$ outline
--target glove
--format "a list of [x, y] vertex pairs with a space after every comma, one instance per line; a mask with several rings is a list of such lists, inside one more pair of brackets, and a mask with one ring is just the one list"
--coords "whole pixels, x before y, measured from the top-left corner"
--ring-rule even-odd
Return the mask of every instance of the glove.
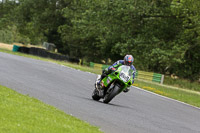
[[113, 67], [112, 66], [111, 70], [114, 71], [117, 69]]
[[126, 89], [122, 91], [126, 93], [130, 90], [130, 89], [131, 88], [126, 88]]

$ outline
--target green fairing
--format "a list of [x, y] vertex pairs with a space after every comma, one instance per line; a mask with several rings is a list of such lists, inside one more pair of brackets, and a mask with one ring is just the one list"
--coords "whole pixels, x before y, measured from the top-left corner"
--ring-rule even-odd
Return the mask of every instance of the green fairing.
[[122, 85], [123, 83], [123, 86], [120, 91], [121, 92], [128, 87], [130, 87], [132, 85], [132, 81], [133, 79], [132, 75], [134, 71], [133, 70], [129, 68], [128, 75], [130, 75], [130, 80], [129, 78], [128, 82], [124, 82], [120, 77], [120, 73], [124, 70], [121, 70], [126, 66], [122, 65], [114, 72], [113, 72], [106, 77], [101, 81], [101, 85], [106, 88], [107, 87], [113, 83], [115, 81], [117, 81], [121, 83]]
[[112, 67], [116, 68], [120, 66], [122, 66], [122, 64], [118, 64]]

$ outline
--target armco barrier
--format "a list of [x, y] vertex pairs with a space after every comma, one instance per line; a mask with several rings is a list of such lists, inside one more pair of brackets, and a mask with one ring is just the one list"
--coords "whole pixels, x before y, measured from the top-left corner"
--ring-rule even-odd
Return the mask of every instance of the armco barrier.
[[164, 79], [164, 75], [156, 73], [151, 72], [137, 71], [137, 74], [136, 78], [139, 79], [146, 80], [159, 83], [163, 84]]
[[[164, 79], [164, 75], [156, 73], [150, 72], [138, 71], [137, 69], [135, 76], [136, 79], [140, 79], [150, 81], [159, 83], [163, 84]], [[97, 63], [90, 62], [90, 67], [97, 69], [101, 69], [102, 70], [110, 66], [110, 65], [97, 64]]]
[[105, 65], [96, 63], [90, 62], [90, 67], [97, 69], [103, 70], [104, 69], [110, 66], [111, 65]]
[[18, 52], [25, 53], [25, 54], [29, 54], [30, 48], [26, 47], [19, 47], [19, 48]]
[[20, 52], [33, 55], [42, 57], [47, 58], [49, 58], [57, 60], [63, 60], [75, 63], [79, 63], [80, 62], [78, 58], [73, 58], [66, 55], [56, 54], [58, 53], [52, 53], [45, 50], [46, 49], [32, 47], [28, 48], [30, 47], [19, 47], [18, 52]]

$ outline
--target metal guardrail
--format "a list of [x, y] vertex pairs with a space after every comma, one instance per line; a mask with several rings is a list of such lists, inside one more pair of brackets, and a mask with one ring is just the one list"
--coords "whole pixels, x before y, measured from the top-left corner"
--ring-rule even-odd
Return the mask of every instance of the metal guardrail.
[[164, 75], [156, 73], [150, 72], [140, 71], [136, 71], [136, 78], [139, 79], [146, 80], [159, 83], [162, 84], [163, 84], [164, 80]]
[[[164, 80], [164, 75], [156, 73], [150, 72], [140, 71], [136, 71], [136, 75], [135, 78], [138, 79], [146, 80], [159, 83], [162, 84], [163, 84]], [[110, 66], [111, 65], [105, 65], [96, 63], [90, 62], [90, 67], [97, 69], [101, 69], [102, 70]]]
[[102, 70], [110, 66], [111, 65], [105, 65], [96, 63], [90, 62], [90, 67], [97, 69], [101, 69]]

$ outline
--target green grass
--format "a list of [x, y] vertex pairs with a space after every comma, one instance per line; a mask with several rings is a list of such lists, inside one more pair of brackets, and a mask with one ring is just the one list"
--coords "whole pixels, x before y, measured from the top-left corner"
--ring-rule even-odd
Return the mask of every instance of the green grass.
[[20, 94], [8, 88], [4, 87], [0, 85], [0, 112], [1, 110], [0, 117], [0, 132], [3, 133], [100, 133], [101, 131], [96, 127], [92, 126], [87, 123], [80, 120], [70, 115], [68, 115], [52, 106], [45, 104], [38, 100], [34, 98]]
[[149, 83], [144, 81], [136, 80], [134, 86], [136, 86], [143, 89], [153, 92], [157, 94], [158, 94], [174, 99], [187, 103], [194, 106], [200, 107], [200, 92], [194, 91], [183, 89], [172, 87], [164, 85], [157, 84], [153, 83]]
[[[180, 88], [181, 85], [179, 86], [170, 86], [157, 84], [155, 83], [138, 80], [136, 78], [135, 83], [135, 85], [146, 90], [159, 94], [165, 96], [181, 101], [195, 106], [200, 107], [200, 92], [197, 91], [199, 87], [199, 84], [193, 85], [197, 88], [195, 89], [191, 89], [191, 90], [186, 87]], [[25, 54], [21, 53], [4, 50], [0, 50], [1, 52], [5, 52], [18, 55], [42, 60], [52, 62], [70, 67], [84, 71], [92, 72], [93, 73], [97, 74], [101, 74], [101, 70], [97, 70], [86, 66], [81, 66], [77, 64], [69, 63], [71, 62], [58, 61], [50, 59], [43, 58], [35, 56]], [[181, 83], [185, 81], [181, 81], [180, 84], [188, 84], [188, 83], [189, 82]], [[168, 83], [169, 84], [170, 84], [168, 79], [166, 79]], [[176, 84], [175, 83], [171, 83], [171, 85], [174, 84]], [[188, 85], [189, 88], [192, 85]], [[185, 88], [187, 89], [182, 89]], [[177, 81], [176, 83], [177, 84]], [[193, 91], [194, 90], [196, 91]]]
[[196, 82], [198, 81], [193, 82], [187, 81], [189, 80], [181, 79], [172, 79], [171, 77], [167, 76], [165, 76], [164, 84], [165, 84], [177, 87], [182, 88], [193, 90], [198, 91], [200, 92], [200, 83]]

